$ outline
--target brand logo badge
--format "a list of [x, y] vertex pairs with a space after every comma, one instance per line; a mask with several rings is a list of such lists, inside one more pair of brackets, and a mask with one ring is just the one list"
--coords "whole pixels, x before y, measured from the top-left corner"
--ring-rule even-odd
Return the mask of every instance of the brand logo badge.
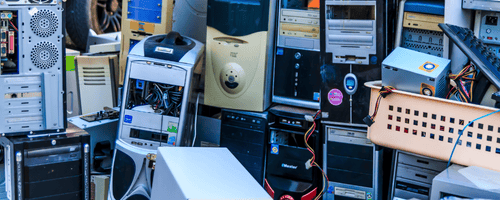
[[125, 115], [124, 118], [124, 122], [127, 123], [132, 123], [133, 116], [129, 115]]
[[275, 144], [272, 144], [271, 147], [271, 154], [273, 154], [278, 155], [279, 153], [279, 145]]
[[297, 169], [297, 166], [285, 164], [286, 163], [282, 163], [281, 167], [291, 169]]
[[167, 53], [168, 54], [173, 54], [174, 50], [172, 48], [160, 47], [156, 47], [155, 52]]
[[230, 52], [230, 56], [236, 58], [238, 53], [236, 52]]
[[419, 69], [430, 73], [431, 72], [435, 70], [437, 68], [438, 68], [439, 65], [433, 63], [428, 61], [429, 62], [426, 62], [422, 65], [419, 67]]

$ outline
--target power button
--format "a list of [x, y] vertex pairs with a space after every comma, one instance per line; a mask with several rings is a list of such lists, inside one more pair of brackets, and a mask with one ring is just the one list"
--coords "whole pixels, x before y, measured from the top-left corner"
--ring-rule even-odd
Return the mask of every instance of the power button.
[[300, 59], [302, 56], [300, 52], [296, 52], [298, 53], [295, 53], [294, 57], [296, 58], [294, 59]]

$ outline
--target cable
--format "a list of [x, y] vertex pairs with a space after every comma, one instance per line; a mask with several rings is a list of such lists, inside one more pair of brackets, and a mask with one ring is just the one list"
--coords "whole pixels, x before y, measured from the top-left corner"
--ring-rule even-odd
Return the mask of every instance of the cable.
[[448, 168], [450, 165], [451, 160], [456, 147], [460, 140], [460, 138], [465, 130], [466, 130], [466, 128], [476, 121], [483, 118], [487, 117], [496, 113], [500, 112], [500, 110], [499, 110], [492, 112], [488, 114], [487, 114], [475, 119], [467, 124], [463, 129], [459, 131], [459, 137], [457, 139], [452, 151], [449, 159], [447, 165]]
[[390, 86], [383, 86], [380, 90], [378, 95], [377, 98], [375, 107], [374, 111], [372, 115], [369, 115], [362, 120], [370, 127], [374, 122], [374, 120], [378, 112], [378, 111], [380, 104], [381, 99], [385, 97], [393, 92], [393, 90], [397, 90], [394, 87]]
[[13, 22], [9, 20], [9, 21], [12, 26], [16, 31], [17, 33], [18, 31], [18, 30], [16, 26], [12, 23]]
[[[314, 197], [314, 200], [318, 200], [324, 193], [326, 193], [327, 190], [329, 186], [329, 180], [322, 168], [315, 162], [313, 164], [320, 169], [322, 173], [323, 183], [323, 187], [320, 193], [319, 192], [320, 196], [319, 194], [315, 199]], [[326, 178], [326, 183], [325, 181]]]
[[[304, 135], [304, 138], [305, 144], [307, 148], [311, 153], [312, 154], [312, 158], [306, 161], [306, 169], [308, 169], [311, 167], [318, 167], [322, 174], [323, 182], [323, 186], [321, 191], [313, 200], [317, 200], [321, 198], [324, 194], [329, 186], [329, 182], [328, 178], [323, 170], [315, 161], [315, 152], [313, 148], [308, 144], [308, 141], [311, 135], [315, 132], [317, 124], [315, 123], [317, 118], [321, 112], [321, 110], [318, 110], [318, 111], [315, 115], [312, 120], [313, 124]], [[326, 183], [325, 181], [326, 178]]]
[[195, 116], [194, 123], [194, 134], [193, 138], [192, 147], [194, 147], [197, 135], [197, 122], [198, 108], [200, 93], [198, 93], [197, 98], [197, 99], [195, 107], [196, 107], [195, 110], [195, 114], [194, 118]]

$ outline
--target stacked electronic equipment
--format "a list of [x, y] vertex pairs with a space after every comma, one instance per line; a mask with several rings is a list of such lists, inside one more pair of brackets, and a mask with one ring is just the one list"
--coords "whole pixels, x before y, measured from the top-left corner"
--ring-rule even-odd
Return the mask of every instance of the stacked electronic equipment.
[[[248, 1], [226, 0], [208, 0], [207, 23], [205, 89], [204, 104], [217, 107], [250, 111], [263, 112], [271, 105], [272, 64], [273, 56], [275, 12], [276, 0], [267, 1], [263, 0]], [[222, 15], [219, 13], [228, 13]]]
[[173, 14], [174, 0], [153, 0], [147, 3], [137, 0], [123, 0], [123, 6], [121, 28], [122, 37], [121, 39], [120, 62], [119, 85], [124, 84], [124, 80], [128, 54], [137, 43], [148, 36], [169, 33], [172, 29], [172, 18]]
[[319, 112], [306, 109], [280, 105], [269, 108], [269, 133], [267, 139], [267, 152], [266, 165], [265, 188], [271, 197], [276, 200], [289, 199], [314, 199], [322, 196], [327, 189], [326, 178], [321, 171], [323, 164], [323, 160], [321, 152], [323, 152], [323, 139], [319, 129], [320, 125]]
[[12, 200], [57, 198], [66, 199], [89, 199], [90, 164], [89, 157], [89, 135], [66, 135], [66, 92], [65, 81], [66, 63], [62, 60], [65, 56], [65, 46], [64, 13], [65, 4], [62, 0], [28, 1], [5, 1], [0, 4], [0, 56], [1, 60], [0, 73], [0, 80], [3, 84], [0, 90], [3, 97], [0, 101], [1, 107], [0, 125], [1, 145], [5, 150], [6, 187], [8, 198]]
[[319, 109], [320, 91], [321, 84], [320, 69], [321, 65], [320, 54], [320, 24], [319, 1], [303, 0], [287, 1], [289, 0], [278, 0], [278, 10], [276, 16], [276, 21], [277, 27], [276, 34], [276, 45], [274, 55], [274, 72], [272, 101], [276, 103], [314, 109]]
[[440, 57], [443, 57], [443, 32], [438, 26], [439, 23], [444, 23], [444, 0], [428, 0], [424, 1], [420, 0], [407, 0], [405, 1], [401, 1], [399, 9], [400, 8], [397, 25], [395, 46], [405, 48]]
[[192, 138], [195, 111], [197, 102], [197, 96], [201, 74], [202, 55], [204, 50], [204, 45], [196, 40], [184, 37], [174, 31], [166, 35], [160, 35], [147, 37], [136, 45], [129, 54], [122, 101], [118, 133], [111, 175], [109, 195], [108, 199], [114, 200], [137, 199], [150, 199], [155, 158], [158, 146], [192, 146]]
[[412, 198], [425, 200], [427, 199], [431, 199], [431, 191], [433, 178], [446, 168], [447, 163], [444, 161], [434, 159], [401, 151], [396, 151], [394, 154], [391, 184], [391, 188], [389, 192], [391, 195], [391, 199], [397, 198], [408, 199], [412, 199]]
[[396, 20], [388, 15], [395, 12], [395, 6], [393, 1], [377, 1], [373, 0], [353, 1], [342, 1], [327, 0], [320, 1], [321, 53], [323, 65], [321, 69], [321, 122], [325, 137], [324, 165], [329, 181], [329, 186], [325, 199], [382, 199], [382, 166], [384, 149], [373, 144], [366, 138], [366, 125], [363, 120], [368, 115], [370, 94], [369, 89], [363, 86], [365, 82], [381, 79], [381, 63], [392, 47], [392, 30]]

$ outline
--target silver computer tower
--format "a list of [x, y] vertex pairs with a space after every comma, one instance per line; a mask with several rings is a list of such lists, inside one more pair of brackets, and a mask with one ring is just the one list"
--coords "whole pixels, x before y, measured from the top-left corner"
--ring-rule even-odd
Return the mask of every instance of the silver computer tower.
[[201, 61], [204, 45], [196, 40], [181, 36], [176, 33], [172, 32], [167, 35], [152, 36], [145, 39], [135, 46], [129, 54], [124, 84], [124, 88], [116, 146], [110, 182], [109, 199], [113, 200], [138, 199], [149, 199], [150, 195], [154, 168], [154, 159], [150, 156], [156, 153], [156, 149], [161, 146], [191, 146], [197, 94], [198, 82], [201, 76]]

